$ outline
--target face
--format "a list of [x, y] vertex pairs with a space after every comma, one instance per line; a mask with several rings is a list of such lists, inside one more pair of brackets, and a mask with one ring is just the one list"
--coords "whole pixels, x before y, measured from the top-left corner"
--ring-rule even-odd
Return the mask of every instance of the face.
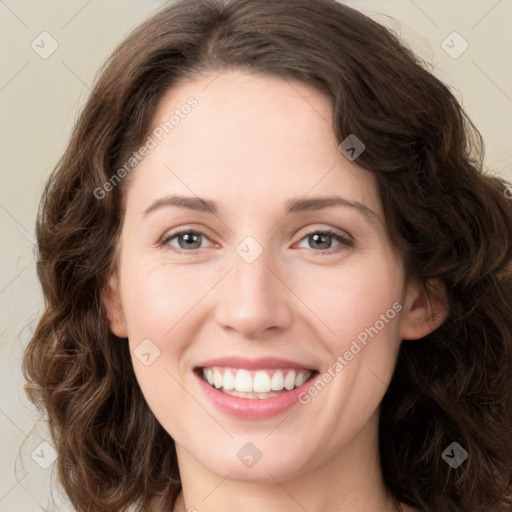
[[[117, 271], [109, 280], [114, 299], [107, 301], [113, 330], [120, 337], [128, 336], [135, 374], [151, 410], [176, 443], [180, 462], [189, 460], [213, 474], [254, 481], [286, 480], [316, 470], [375, 444], [379, 404], [392, 375], [401, 339], [425, 335], [418, 323], [418, 290], [405, 283], [401, 260], [395, 255], [384, 226], [384, 213], [377, 194], [374, 176], [341, 154], [332, 127], [331, 100], [306, 84], [248, 73], [228, 72], [188, 80], [170, 90], [160, 103], [150, 131], [156, 142], [129, 176]], [[154, 136], [177, 110], [179, 119], [165, 137]], [[192, 96], [196, 101], [194, 108], [182, 108]]]

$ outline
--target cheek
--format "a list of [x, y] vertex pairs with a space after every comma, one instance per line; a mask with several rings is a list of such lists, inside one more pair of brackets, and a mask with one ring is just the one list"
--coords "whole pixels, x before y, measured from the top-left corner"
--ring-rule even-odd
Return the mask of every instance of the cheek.
[[190, 312], [211, 286], [207, 283], [211, 280], [203, 269], [181, 266], [173, 266], [138, 260], [136, 265], [131, 266], [133, 270], [125, 281], [123, 303], [129, 331], [138, 336], [153, 337], [157, 343], [162, 344], [180, 320]]
[[179, 437], [181, 423], [176, 421], [174, 411], [178, 409], [186, 416], [190, 404], [183, 385], [188, 377], [184, 371], [183, 356], [195, 336], [192, 330], [196, 328], [193, 315], [194, 307], [211, 286], [203, 272], [190, 268], [170, 266], [141, 258], [131, 261], [127, 257], [123, 296], [124, 309], [129, 331], [129, 341], [133, 367], [138, 382], [149, 406], [159, 423], [170, 429], [170, 434]]
[[[340, 349], [349, 341], [365, 330], [379, 321], [380, 315], [385, 314], [395, 303], [400, 301], [402, 296], [402, 276], [400, 270], [386, 258], [368, 258], [357, 260], [338, 269], [330, 268], [321, 268], [314, 274], [305, 274], [297, 282], [296, 293], [308, 308], [315, 313], [323, 326], [321, 332], [325, 333], [324, 340], [329, 340]], [[388, 322], [385, 327], [390, 326], [399, 322]], [[392, 317], [397, 316], [391, 311]]]

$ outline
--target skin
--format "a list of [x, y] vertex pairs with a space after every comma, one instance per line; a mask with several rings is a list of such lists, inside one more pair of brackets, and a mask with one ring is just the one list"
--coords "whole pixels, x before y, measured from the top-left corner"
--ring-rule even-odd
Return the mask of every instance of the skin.
[[[127, 182], [126, 212], [118, 248], [117, 270], [110, 277], [104, 298], [115, 335], [128, 338], [136, 375], [151, 410], [176, 443], [183, 490], [174, 511], [194, 509], [201, 511], [336, 511], [367, 512], [398, 510], [386, 493], [379, 465], [377, 439], [379, 406], [393, 372], [401, 339], [419, 339], [438, 327], [445, 316], [439, 303], [428, 301], [415, 281], [406, 282], [401, 259], [395, 254], [384, 226], [384, 214], [373, 175], [344, 157], [332, 129], [331, 100], [305, 83], [239, 71], [196, 76], [170, 89], [155, 112], [152, 129], [164, 121], [192, 95], [199, 103], [140, 163]], [[271, 356], [293, 360], [323, 371], [332, 366], [338, 355], [344, 354], [358, 334], [374, 324], [397, 301], [403, 308], [307, 405], [298, 404], [283, 414], [266, 420], [244, 420], [217, 411], [201, 390], [191, 369], [201, 361], [222, 356], [262, 357]], [[284, 214], [287, 199], [335, 195], [361, 203], [374, 213], [366, 216], [354, 207], [332, 206], [323, 210]], [[171, 194], [197, 196], [218, 202], [218, 215], [167, 205], [144, 216], [144, 212], [155, 200]], [[203, 232], [198, 254], [178, 254], [188, 243], [178, 236], [159, 247], [159, 240], [180, 226]], [[253, 263], [246, 263], [235, 250], [246, 236], [252, 236], [264, 251]], [[148, 366], [142, 364], [132, 351], [146, 338], [160, 349], [160, 355]], [[244, 466], [235, 455], [249, 441], [258, 447], [263, 456], [251, 469]], [[316, 243], [307, 236], [329, 228], [354, 241], [352, 245], [341, 244], [335, 237]]]

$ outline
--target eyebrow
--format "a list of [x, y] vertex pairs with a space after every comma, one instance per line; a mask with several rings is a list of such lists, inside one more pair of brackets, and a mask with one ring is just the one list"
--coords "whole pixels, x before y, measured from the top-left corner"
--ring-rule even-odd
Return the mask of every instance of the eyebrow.
[[[285, 204], [285, 213], [298, 213], [308, 211], [316, 211], [335, 206], [342, 206], [352, 208], [358, 211], [370, 221], [380, 220], [379, 215], [363, 204], [356, 201], [352, 201], [337, 195], [330, 196], [305, 198], [303, 197], [290, 199]], [[198, 197], [170, 195], [156, 200], [149, 207], [144, 210], [143, 215], [145, 216], [158, 209], [168, 206], [174, 206], [200, 212], [210, 213], [214, 215], [218, 215], [218, 204], [214, 201]]]

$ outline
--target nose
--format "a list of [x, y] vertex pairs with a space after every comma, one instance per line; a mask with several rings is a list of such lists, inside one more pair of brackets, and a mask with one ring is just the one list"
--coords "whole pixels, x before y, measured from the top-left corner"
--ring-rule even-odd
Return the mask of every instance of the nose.
[[293, 316], [293, 295], [289, 288], [285, 285], [286, 279], [276, 267], [269, 250], [265, 250], [250, 264], [236, 253], [233, 259], [233, 268], [223, 280], [220, 299], [216, 311], [216, 317], [218, 324], [224, 328], [236, 331], [245, 338], [260, 339], [270, 336], [275, 336], [277, 332], [287, 329], [291, 324]]

